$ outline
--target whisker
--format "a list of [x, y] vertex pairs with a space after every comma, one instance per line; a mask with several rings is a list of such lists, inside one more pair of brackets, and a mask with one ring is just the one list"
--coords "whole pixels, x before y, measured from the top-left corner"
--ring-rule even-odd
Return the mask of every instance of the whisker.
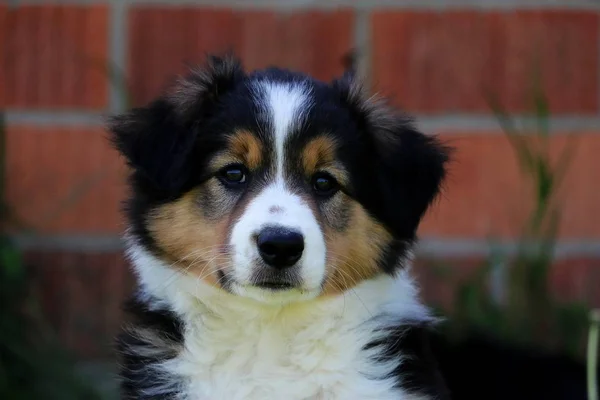
[[[223, 247], [220, 245], [214, 245], [210, 246], [207, 246], [203, 248], [197, 249], [187, 254], [183, 257], [167, 266], [168, 268], [172, 268], [188, 260], [193, 257], [195, 257], [185, 268], [181, 269], [175, 269], [169, 276], [165, 281], [161, 288], [165, 288], [174, 282], [179, 274], [186, 273], [194, 266], [196, 265], [201, 258], [212, 253], [215, 250], [213, 249]], [[217, 254], [224, 257], [226, 256], [218, 253]]]
[[[336, 272], [337, 271], [344, 275], [342, 276], [345, 282], [345, 277], [351, 279], [353, 286], [359, 284], [355, 277], [352, 276], [346, 271], [342, 268], [336, 268]], [[353, 293], [356, 297], [361, 303], [367, 312], [371, 315], [373, 315], [360, 296], [353, 287], [348, 287], [347, 285], [348, 290]], [[342, 265], [350, 268], [357, 273], [360, 278], [366, 278], [361, 271], [361, 270], [355, 267], [350, 263], [344, 260], [339, 260], [343, 263]], [[333, 253], [331, 254], [337, 257], [343, 258], [344, 256], [340, 254]], [[344, 257], [350, 260], [354, 265], [356, 262], [348, 258], [350, 257]], [[332, 280], [335, 281], [335, 277], [336, 276], [332, 275]]]

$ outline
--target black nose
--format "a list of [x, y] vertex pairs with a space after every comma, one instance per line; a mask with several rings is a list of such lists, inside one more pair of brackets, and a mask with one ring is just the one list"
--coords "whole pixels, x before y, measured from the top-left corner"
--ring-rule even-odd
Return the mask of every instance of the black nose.
[[300, 259], [304, 248], [304, 240], [302, 235], [297, 232], [283, 228], [275, 227], [267, 227], [261, 231], [257, 239], [257, 243], [259, 252], [264, 261], [272, 267], [281, 268], [291, 267]]

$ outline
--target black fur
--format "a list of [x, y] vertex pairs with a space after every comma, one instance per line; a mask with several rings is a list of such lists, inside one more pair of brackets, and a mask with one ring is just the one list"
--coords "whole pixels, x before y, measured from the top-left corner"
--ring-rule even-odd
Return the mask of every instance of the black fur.
[[398, 386], [408, 392], [439, 400], [449, 400], [450, 396], [430, 344], [430, 336], [434, 328], [430, 323], [419, 321], [399, 321], [398, 325], [386, 329], [386, 335], [384, 340], [375, 341], [369, 344], [367, 348], [377, 347], [382, 350], [380, 361], [387, 361], [397, 359], [403, 359], [402, 363], [391, 374], [396, 377]]
[[[310, 88], [314, 103], [305, 116], [308, 122], [290, 136], [289, 150], [300, 148], [311, 139], [326, 132], [336, 138], [338, 146], [338, 158], [348, 169], [351, 185], [343, 190], [358, 202], [391, 233], [393, 239], [383, 251], [379, 264], [383, 272], [393, 275], [415, 240], [419, 221], [438, 193], [444, 177], [448, 151], [436, 138], [419, 133], [405, 117], [382, 104], [366, 101], [355, 81], [353, 69], [332, 83], [318, 82], [304, 75], [276, 68], [245, 74], [236, 59], [212, 57], [203, 70], [194, 72], [176, 86], [174, 91], [145, 106], [111, 119], [110, 128], [115, 146], [124, 155], [132, 169], [130, 180], [132, 196], [125, 206], [132, 237], [143, 247], [160, 257], [162, 252], [146, 228], [146, 216], [156, 206], [175, 200], [210, 177], [213, 171], [207, 171], [207, 162], [213, 154], [224, 146], [228, 133], [236, 129], [249, 129], [269, 148], [271, 139], [262, 133], [267, 125], [254, 101], [247, 83], [253, 80], [268, 80], [274, 82], [302, 82]], [[177, 382], [153, 371], [151, 365], [173, 358], [182, 345], [183, 322], [168, 310], [152, 309], [147, 305], [157, 303], [135, 300], [127, 307], [136, 320], [132, 328], [119, 338], [119, 351], [123, 357], [123, 392], [126, 399], [153, 399], [143, 395], [144, 390], [162, 383], [167, 384], [173, 395], [177, 392]], [[388, 341], [371, 345], [385, 347], [385, 357], [410, 356], [395, 373], [403, 376], [404, 383], [416, 392], [425, 394], [442, 393], [443, 388], [427, 345], [426, 327], [410, 324], [390, 331]], [[289, 162], [284, 173], [298, 192], [311, 193], [311, 189], [294, 162]], [[270, 169], [264, 166], [247, 186], [253, 191], [270, 178]], [[218, 278], [226, 289], [228, 278], [224, 275]], [[149, 351], [132, 351], [140, 347]]]
[[[432, 337], [432, 347], [453, 399], [470, 399], [483, 398], [491, 400], [528, 400], [533, 399], [556, 400], [584, 400], [588, 398], [586, 390], [586, 369], [585, 364], [563, 355], [554, 354], [529, 347], [506, 343], [494, 338], [489, 334], [476, 331], [464, 336], [459, 340], [451, 340], [440, 332], [436, 332]], [[595, 375], [600, 381], [600, 369]]]
[[[132, 319], [131, 326], [120, 334], [117, 341], [117, 350], [120, 356], [121, 395], [123, 399], [153, 400], [158, 399], [175, 399], [178, 392], [177, 376], [166, 377], [164, 372], [159, 373], [152, 366], [175, 357], [178, 349], [183, 346], [183, 322], [171, 311], [163, 309], [151, 309], [148, 305], [153, 301], [146, 299], [144, 301], [134, 298], [125, 305], [125, 310]], [[164, 392], [159, 396], [148, 395], [147, 392], [162, 383], [173, 388], [170, 395]], [[141, 330], [142, 328], [146, 333], [142, 335]], [[170, 379], [167, 383], [165, 379]]]
[[446, 165], [449, 159], [450, 149], [439, 142], [436, 137], [425, 135], [415, 129], [408, 117], [388, 107], [383, 100], [375, 101], [367, 101], [364, 97], [364, 91], [354, 77], [354, 73], [347, 73], [341, 79], [334, 81], [332, 85], [339, 95], [342, 103], [350, 111], [351, 119], [361, 134], [361, 146], [367, 149], [359, 161], [352, 164], [356, 169], [354, 173], [357, 184], [368, 185], [368, 189], [356, 191], [357, 200], [390, 229], [396, 238], [409, 241], [414, 239], [416, 230], [423, 215], [439, 192], [446, 173]]
[[[113, 141], [133, 169], [131, 180], [133, 196], [125, 207], [133, 235], [146, 247], [161, 255], [147, 231], [144, 220], [149, 210], [158, 205], [175, 199], [207, 179], [205, 163], [214, 152], [223, 146], [226, 134], [234, 128], [248, 128], [260, 135], [264, 124], [245, 84], [250, 80], [265, 79], [276, 82], [300, 81], [311, 88], [314, 105], [306, 116], [309, 123], [291, 138], [290, 148], [298, 148], [316, 135], [329, 132], [340, 141], [340, 159], [350, 169], [352, 186], [348, 193], [391, 231], [395, 239], [385, 254], [401, 258], [414, 240], [418, 225], [424, 213], [439, 192], [444, 176], [449, 150], [435, 138], [418, 132], [407, 118], [383, 104], [367, 101], [351, 70], [341, 78], [329, 84], [316, 81], [304, 75], [276, 68], [271, 68], [246, 75], [238, 61], [232, 58], [221, 59], [212, 57], [203, 70], [196, 71], [178, 85], [175, 90], [148, 105], [112, 119], [110, 125]], [[395, 264], [386, 258], [380, 262], [386, 272], [393, 273]], [[310, 191], [302, 177], [297, 175], [298, 191]], [[263, 180], [267, 180], [269, 171], [265, 170]], [[261, 137], [266, 143], [269, 137]]]
[[255, 124], [255, 111], [248, 97], [239, 96], [229, 100], [238, 105], [233, 110], [236, 114], [223, 117], [222, 99], [244, 75], [235, 59], [210, 57], [205, 68], [192, 73], [178, 85], [173, 93], [168, 93], [143, 107], [135, 108], [127, 113], [111, 118], [108, 124], [113, 144], [126, 159], [132, 170], [129, 180], [132, 195], [125, 205], [125, 213], [129, 221], [130, 233], [141, 245], [160, 257], [161, 252], [148, 232], [145, 219], [150, 210], [159, 205], [175, 200], [195, 186], [206, 180], [206, 162], [213, 153], [222, 147], [226, 138], [223, 134], [233, 122], [251, 127]]

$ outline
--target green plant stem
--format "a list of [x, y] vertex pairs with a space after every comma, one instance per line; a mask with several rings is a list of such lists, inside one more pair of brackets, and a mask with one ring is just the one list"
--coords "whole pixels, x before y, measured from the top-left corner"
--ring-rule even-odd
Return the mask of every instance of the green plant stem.
[[597, 386], [598, 384], [596, 378], [598, 367], [597, 363], [598, 359], [598, 345], [600, 330], [600, 310], [593, 310], [591, 313], [591, 317], [588, 340], [587, 357], [587, 374], [588, 396], [588, 400], [598, 400], [598, 390]]

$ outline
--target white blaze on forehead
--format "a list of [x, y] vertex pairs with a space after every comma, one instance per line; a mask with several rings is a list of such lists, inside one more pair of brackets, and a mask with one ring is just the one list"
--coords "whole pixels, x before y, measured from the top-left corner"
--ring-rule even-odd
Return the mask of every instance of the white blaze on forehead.
[[275, 145], [277, 180], [282, 179], [283, 173], [285, 150], [285, 143], [290, 132], [299, 126], [302, 122], [306, 111], [311, 105], [309, 100], [310, 90], [303, 82], [285, 83], [264, 82], [262, 81], [257, 83], [257, 88], [260, 92], [259, 101], [262, 108], [269, 120], [270, 125], [268, 128], [273, 136]]
[[232, 250], [232, 278], [235, 283], [242, 285], [239, 290], [245, 290], [244, 295], [253, 296], [251, 290], [246, 288], [251, 282], [252, 275], [260, 265], [260, 257], [255, 239], [261, 230], [270, 225], [278, 226], [301, 233], [304, 238], [304, 250], [298, 264], [298, 273], [303, 285], [302, 296], [314, 295], [319, 291], [326, 272], [325, 267], [326, 248], [325, 241], [318, 222], [309, 205], [299, 196], [289, 190], [284, 181], [283, 172], [286, 164], [285, 153], [285, 146], [290, 134], [299, 128], [306, 116], [307, 109], [311, 106], [310, 97], [310, 88], [302, 82], [285, 83], [279, 82], [257, 81], [254, 85], [256, 103], [261, 109], [261, 122], [266, 123], [263, 129], [273, 139], [273, 150], [275, 154], [275, 177], [248, 204], [240, 217], [233, 226], [230, 236], [230, 243]]

